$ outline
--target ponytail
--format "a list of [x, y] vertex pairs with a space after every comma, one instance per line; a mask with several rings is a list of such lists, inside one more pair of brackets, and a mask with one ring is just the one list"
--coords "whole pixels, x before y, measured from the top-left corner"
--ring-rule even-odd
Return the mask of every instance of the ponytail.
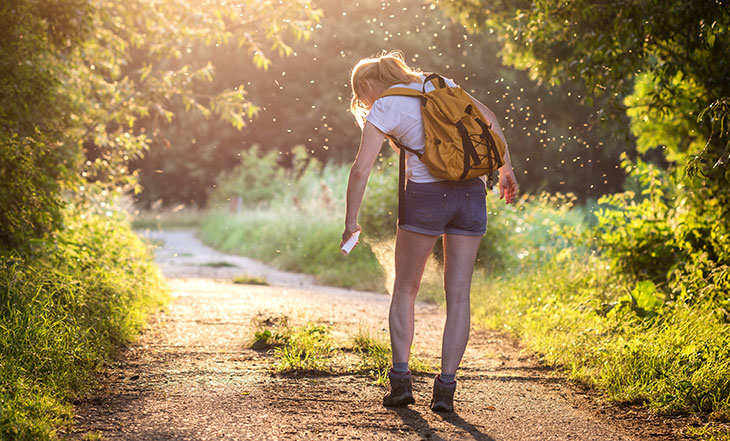
[[364, 92], [364, 84], [365, 80], [374, 80], [383, 84], [387, 87], [397, 84], [406, 84], [420, 81], [421, 72], [408, 66], [405, 62], [402, 52], [398, 51], [392, 51], [375, 57], [361, 59], [355, 66], [352, 71], [351, 78], [352, 96], [350, 106], [350, 110], [356, 119], [361, 128], [364, 124], [364, 120], [370, 109], [362, 102], [361, 97]]

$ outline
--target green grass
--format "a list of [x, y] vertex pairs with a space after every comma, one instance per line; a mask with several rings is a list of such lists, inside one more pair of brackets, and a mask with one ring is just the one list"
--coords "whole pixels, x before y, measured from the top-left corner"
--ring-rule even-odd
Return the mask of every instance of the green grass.
[[237, 265], [224, 261], [216, 261], [212, 262], [207, 262], [201, 265], [203, 266], [215, 268], [224, 268], [237, 267]]
[[265, 350], [284, 345], [291, 337], [292, 331], [288, 317], [284, 316], [276, 317], [265, 317], [257, 316], [254, 320], [254, 325], [255, 331], [253, 340], [250, 345], [251, 348], [258, 350]]
[[[339, 346], [334, 340], [329, 326], [308, 322], [300, 326], [292, 326], [287, 316], [281, 317], [256, 317], [255, 322], [255, 331], [250, 347], [257, 350], [272, 351], [276, 360], [272, 370], [277, 373], [298, 374], [333, 374], [344, 372], [365, 373], [373, 379], [373, 384], [388, 385], [387, 374], [391, 364], [391, 350], [389, 340], [361, 330], [356, 333], [344, 347]], [[419, 373], [434, 373], [437, 368], [413, 355], [410, 361], [410, 370]], [[351, 351], [358, 356], [359, 362], [353, 367], [338, 365], [336, 359], [343, 359], [337, 355]]]
[[[725, 420], [730, 409], [730, 327], [710, 308], [669, 303], [652, 311], [646, 310], [647, 305], [662, 305], [661, 293], [643, 285], [629, 289], [631, 282], [612, 272], [608, 263], [597, 257], [584, 256], [580, 258], [557, 260], [514, 277], [481, 279], [473, 295], [473, 313], [478, 324], [510, 332], [518, 336], [525, 345], [542, 356], [545, 361], [565, 369], [571, 377], [603, 390], [615, 401], [646, 405], [664, 413], [687, 412], [703, 412]], [[655, 303], [648, 300], [649, 296], [657, 297]], [[631, 296], [640, 301], [634, 303]]]
[[275, 371], [281, 373], [331, 373], [331, 360], [336, 350], [329, 327], [308, 322], [305, 326], [292, 328], [289, 336], [282, 345], [274, 347], [274, 353], [277, 359]]
[[343, 226], [331, 213], [307, 213], [299, 215], [293, 214], [288, 206], [265, 210], [256, 210], [235, 215], [223, 212], [212, 212], [204, 219], [200, 232], [201, 239], [207, 244], [225, 252], [238, 254], [262, 260], [284, 270], [312, 274], [322, 283], [365, 290], [384, 291], [385, 275], [372, 250], [366, 243], [362, 243], [348, 256], [342, 256], [338, 250]]
[[287, 316], [262, 318], [258, 316], [255, 320], [255, 331], [253, 340], [250, 346], [254, 349], [273, 351], [276, 361], [273, 370], [278, 373], [297, 374], [313, 374], [331, 373], [332, 359], [337, 350], [329, 327], [309, 322], [301, 326], [292, 326]]
[[[720, 422], [730, 417], [730, 325], [720, 304], [673, 301], [666, 288], [618, 274], [610, 260], [595, 253], [596, 241], [592, 239], [596, 218], [590, 214], [596, 207], [577, 208], [571, 195], [524, 196], [517, 204], [508, 206], [488, 196], [489, 226], [478, 253], [472, 293], [474, 324], [512, 333], [539, 356], [577, 380], [605, 391], [616, 402], [640, 404], [664, 413], [698, 412]], [[314, 274], [322, 283], [382, 292], [392, 287], [395, 181], [392, 167], [381, 167], [371, 177], [360, 215], [363, 231], [360, 245], [347, 257], [340, 256], [337, 249], [341, 235], [347, 167], [323, 166], [311, 158], [314, 167], [297, 169], [299, 173], [286, 177], [287, 187], [256, 200], [237, 216], [220, 209], [209, 213], [201, 223], [201, 236], [207, 244], [226, 251], [253, 257], [287, 270]], [[389, 346], [364, 335], [353, 344], [361, 358], [360, 367], [382, 383], [389, 363]], [[419, 298], [442, 303], [441, 272], [442, 248], [437, 245], [422, 282]], [[254, 160], [241, 172], [248, 177], [258, 175]], [[229, 193], [240, 192], [241, 185], [228, 185]], [[218, 198], [225, 202], [226, 193]]]
[[136, 230], [161, 230], [198, 228], [200, 225], [205, 214], [201, 211], [193, 208], [187, 208], [181, 205], [167, 209], [143, 210], [130, 210], [129, 214], [132, 220], [132, 228]]
[[89, 213], [83, 215], [67, 213], [64, 229], [51, 239], [35, 244], [32, 252], [23, 254], [13, 253], [0, 254], [0, 439], [39, 440], [55, 438], [59, 429], [70, 423], [72, 407], [69, 403], [81, 397], [93, 383], [95, 376], [120, 346], [130, 342], [145, 325], [148, 314], [161, 308], [168, 300], [168, 294], [163, 288], [163, 280], [156, 266], [152, 264], [152, 252], [121, 219]]
[[693, 438], [709, 441], [730, 441], [730, 425], [714, 423], [708, 423], [698, 427], [690, 427], [685, 430], [685, 434]]
[[[353, 351], [359, 356], [360, 361], [355, 370], [359, 372], [367, 373], [373, 379], [373, 383], [379, 385], [383, 386], [388, 384], [388, 380], [387, 375], [391, 365], [392, 357], [392, 353], [389, 340], [384, 338], [362, 330], [353, 336], [352, 341], [352, 345]], [[412, 355], [409, 364], [409, 369], [415, 373], [434, 373], [436, 368], [428, 363]]]
[[96, 432], [90, 432], [85, 434], [82, 438], [83, 441], [102, 441], [104, 438], [103, 434], [99, 431], [94, 431]]
[[238, 275], [233, 278], [233, 283], [236, 284], [261, 285], [265, 286], [269, 285], [268, 281], [262, 277], [253, 276], [246, 274], [241, 274], [243, 275]]

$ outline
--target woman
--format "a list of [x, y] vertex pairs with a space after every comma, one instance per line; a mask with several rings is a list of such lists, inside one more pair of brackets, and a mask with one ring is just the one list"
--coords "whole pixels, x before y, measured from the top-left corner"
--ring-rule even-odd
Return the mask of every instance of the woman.
[[[393, 362], [389, 375], [391, 391], [384, 399], [385, 406], [403, 406], [414, 403], [411, 378], [408, 363], [414, 332], [414, 305], [427, 259], [438, 237], [443, 236], [444, 260], [444, 284], [447, 313], [442, 346], [441, 372], [434, 380], [433, 395], [430, 406], [434, 411], [451, 412], [456, 384], [455, 375], [467, 343], [470, 327], [470, 285], [479, 243], [486, 230], [485, 180], [481, 178], [464, 181], [445, 181], [434, 178], [415, 154], [407, 152], [407, 183], [405, 195], [405, 213], [397, 232], [395, 252], [395, 279], [389, 314], [389, 322]], [[351, 110], [363, 130], [360, 146], [349, 176], [343, 243], [359, 230], [357, 216], [371, 169], [380, 151], [385, 135], [392, 135], [402, 144], [421, 152], [425, 144], [425, 137], [420, 109], [420, 99], [407, 96], [388, 96], [379, 98], [388, 87], [409, 87], [422, 91], [425, 75], [407, 65], [398, 51], [362, 60], [353, 68], [351, 77], [352, 95]], [[517, 192], [517, 186], [508, 151], [504, 151], [504, 167], [499, 169], [500, 197], [512, 204]], [[504, 140], [503, 134], [496, 117], [486, 106], [472, 98], [495, 132]]]

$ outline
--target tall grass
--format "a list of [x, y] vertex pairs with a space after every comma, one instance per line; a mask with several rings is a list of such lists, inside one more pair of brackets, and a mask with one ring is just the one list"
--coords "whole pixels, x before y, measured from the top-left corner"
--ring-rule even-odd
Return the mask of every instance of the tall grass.
[[99, 214], [67, 212], [64, 222], [66, 228], [47, 241], [34, 243], [32, 251], [23, 254], [7, 252], [0, 255], [0, 439], [38, 440], [55, 438], [58, 429], [68, 423], [72, 411], [69, 403], [83, 395], [93, 381], [94, 375], [119, 346], [131, 341], [145, 324], [147, 314], [163, 306], [167, 299], [160, 274], [153, 264], [149, 248], [136, 236], [122, 219]]
[[314, 274], [322, 283], [367, 290], [382, 291], [384, 286], [384, 273], [370, 247], [364, 244], [358, 246], [357, 251], [346, 257], [342, 256], [339, 251], [340, 237], [342, 233], [342, 223], [337, 221], [332, 213], [289, 210], [283, 206], [267, 209], [259, 209], [234, 215], [226, 212], [214, 211], [206, 218], [200, 231], [200, 237], [206, 243], [223, 251], [244, 255], [265, 261], [285, 270]]
[[530, 348], [540, 354], [546, 362], [563, 367], [574, 378], [604, 390], [616, 401], [648, 405], [663, 412], [708, 412], [719, 418], [728, 418], [730, 407], [730, 328], [712, 308], [661, 303], [661, 293], [646, 285], [636, 284], [614, 272], [606, 260], [596, 256], [585, 255], [578, 259], [571, 258], [555, 259], [518, 277], [480, 279], [474, 290], [474, 309], [477, 322], [516, 334]]
[[[373, 245], [379, 241], [375, 231], [363, 225], [364, 233], [356, 251], [345, 257], [340, 254], [339, 245], [344, 227], [344, 197], [349, 167], [328, 164], [322, 164], [299, 150], [294, 169], [285, 173], [272, 170], [276, 155], [261, 155], [256, 149], [243, 155], [242, 167], [223, 179], [217, 192], [212, 196], [213, 208], [203, 219], [199, 235], [204, 242], [221, 250], [264, 260], [286, 270], [315, 274], [321, 283], [383, 292], [386, 275], [373, 252]], [[230, 212], [230, 200], [237, 198], [244, 201], [247, 206], [240, 212]], [[262, 185], [270, 185], [279, 191], [257, 191], [247, 185], [258, 182]], [[260, 158], [257, 163], [251, 157]], [[374, 182], [380, 181], [376, 175]], [[269, 178], [264, 180], [259, 175]]]

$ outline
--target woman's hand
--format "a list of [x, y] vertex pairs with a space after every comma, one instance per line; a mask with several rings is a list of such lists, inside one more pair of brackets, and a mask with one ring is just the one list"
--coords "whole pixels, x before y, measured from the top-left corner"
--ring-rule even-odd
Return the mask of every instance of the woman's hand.
[[358, 223], [350, 226], [346, 225], [344, 231], [342, 235], [342, 243], [341, 241], [340, 247], [342, 247], [348, 239], [349, 240], [352, 236], [352, 235], [359, 231], [361, 231], [361, 228]]
[[518, 187], [514, 173], [511, 167], [503, 167], [499, 172], [500, 199], [505, 199], [506, 204], [510, 204], [514, 202], [518, 191]]

